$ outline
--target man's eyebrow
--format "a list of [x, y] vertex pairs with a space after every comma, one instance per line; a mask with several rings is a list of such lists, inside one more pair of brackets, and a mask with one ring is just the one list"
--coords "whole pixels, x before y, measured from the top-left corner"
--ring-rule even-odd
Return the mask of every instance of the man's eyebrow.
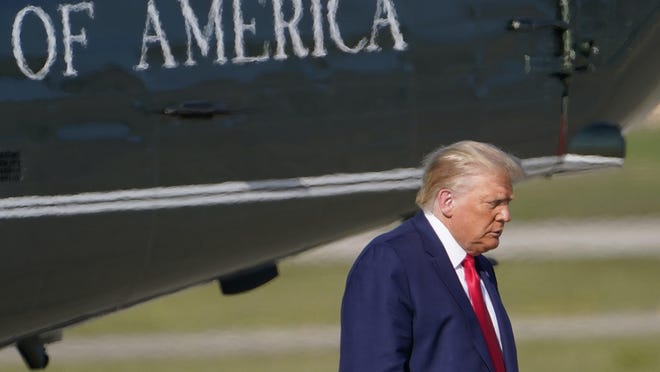
[[510, 197], [506, 197], [498, 198], [496, 197], [492, 198], [488, 198], [485, 200], [487, 203], [498, 204], [505, 202], [510, 202], [515, 198], [512, 196]]

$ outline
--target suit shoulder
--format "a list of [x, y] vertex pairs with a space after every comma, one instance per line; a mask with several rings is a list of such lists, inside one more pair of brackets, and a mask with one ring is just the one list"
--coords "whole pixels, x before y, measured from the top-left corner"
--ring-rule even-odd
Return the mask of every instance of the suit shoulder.
[[421, 247], [421, 238], [418, 232], [410, 221], [406, 221], [392, 230], [375, 237], [363, 250], [356, 260], [355, 264], [357, 265], [361, 262], [368, 261], [374, 261], [391, 260], [400, 261], [400, 256], [408, 256], [410, 250], [418, 246]]
[[366, 246], [368, 247], [374, 245], [388, 245], [394, 248], [408, 245], [420, 242], [421, 241], [419, 233], [410, 220], [407, 220], [392, 230], [376, 237]]
[[357, 293], [361, 294], [358, 297], [364, 300], [365, 296], [374, 296], [379, 292], [383, 298], [397, 298], [396, 302], [401, 304], [410, 309], [409, 276], [415, 265], [411, 264], [410, 255], [406, 250], [412, 248], [409, 241], [415, 237], [414, 228], [405, 222], [403, 224], [396, 228], [375, 238], [367, 245], [356, 259], [347, 276], [344, 298], [354, 298]]

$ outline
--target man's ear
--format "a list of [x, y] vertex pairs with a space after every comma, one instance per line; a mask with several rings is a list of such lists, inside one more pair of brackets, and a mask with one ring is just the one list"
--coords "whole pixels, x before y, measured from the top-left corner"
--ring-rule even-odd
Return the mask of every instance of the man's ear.
[[439, 210], [445, 217], [450, 218], [453, 214], [454, 200], [452, 191], [448, 189], [442, 189], [438, 192], [436, 200], [436, 204]]

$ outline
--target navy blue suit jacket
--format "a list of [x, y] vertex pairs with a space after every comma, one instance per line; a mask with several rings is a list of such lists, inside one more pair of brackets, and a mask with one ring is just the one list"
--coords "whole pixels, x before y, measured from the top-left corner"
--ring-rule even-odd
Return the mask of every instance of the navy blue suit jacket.
[[[444, 248], [423, 213], [419, 212], [412, 218], [393, 230], [374, 239], [358, 257], [348, 276], [341, 312], [340, 372], [365, 372], [408, 371], [417, 372], [450, 371], [478, 372], [494, 371], [484, 338], [468, 297], [460, 283]], [[505, 363], [507, 372], [518, 372], [516, 349], [511, 324], [499, 296], [495, 275], [491, 264], [485, 257], [477, 256], [477, 268], [491, 298], [499, 325]]]

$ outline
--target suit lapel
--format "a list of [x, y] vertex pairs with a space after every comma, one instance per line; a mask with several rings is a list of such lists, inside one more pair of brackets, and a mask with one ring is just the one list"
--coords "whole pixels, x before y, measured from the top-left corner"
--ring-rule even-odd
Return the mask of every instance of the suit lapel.
[[466, 318], [470, 333], [470, 337], [474, 344], [482, 359], [491, 371], [494, 371], [488, 350], [477, 319], [469, 299], [456, 275], [456, 273], [446, 252], [442, 244], [431, 226], [422, 212], [419, 212], [413, 219], [413, 224], [420, 233], [423, 243], [424, 248], [435, 268], [439, 278], [460, 308], [462, 313]]

